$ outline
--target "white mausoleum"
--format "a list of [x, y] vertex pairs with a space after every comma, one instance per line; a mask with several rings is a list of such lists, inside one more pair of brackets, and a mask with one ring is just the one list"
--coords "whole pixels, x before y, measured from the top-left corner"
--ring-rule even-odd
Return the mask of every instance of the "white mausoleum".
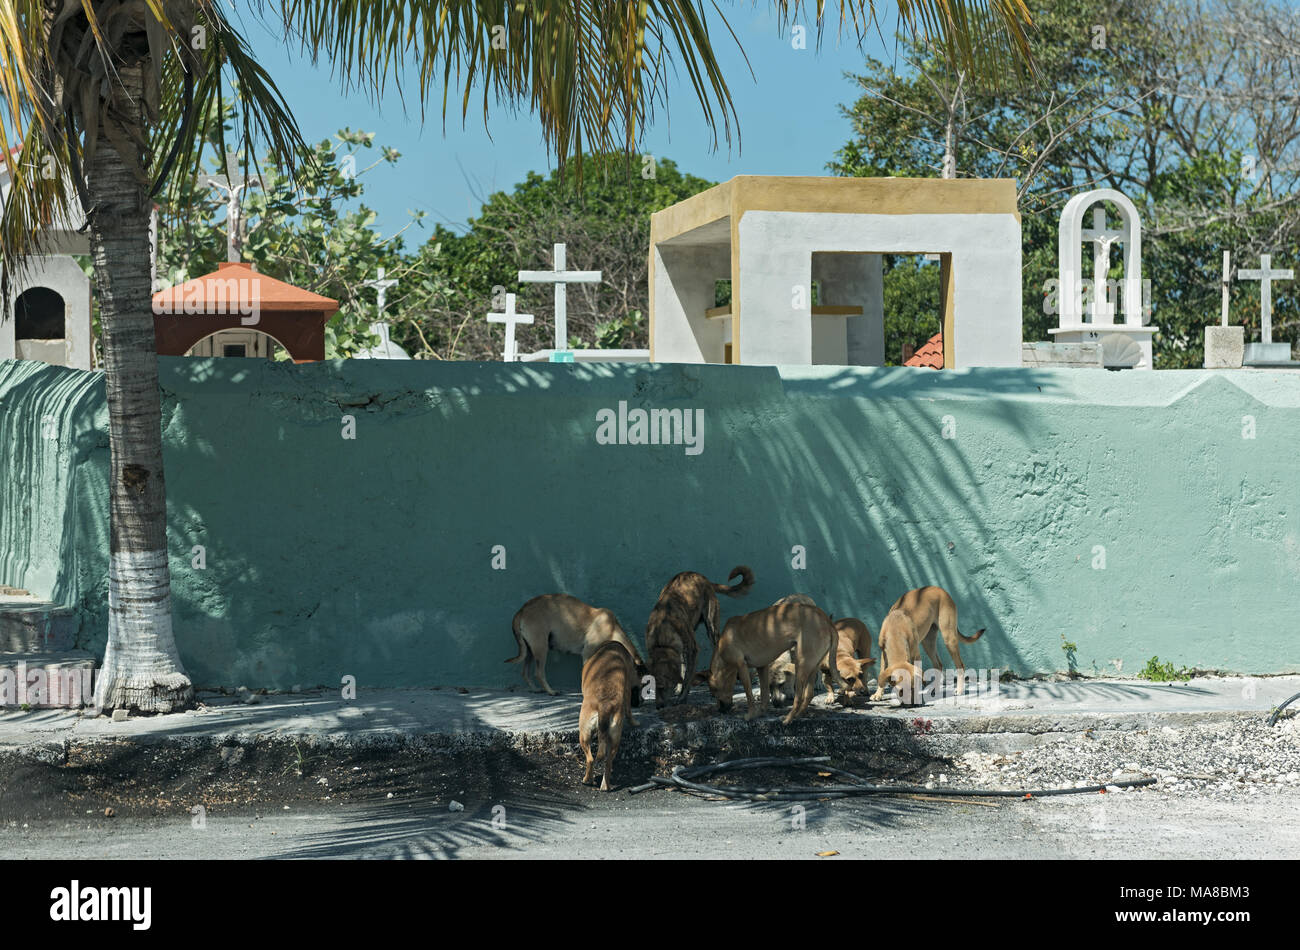
[[[884, 365], [882, 253], [937, 255], [941, 268], [940, 316], [945, 367], [1021, 366], [1021, 235], [1014, 180], [739, 176], [654, 214], [651, 220], [650, 275], [650, 360], [660, 362], [779, 364]], [[715, 284], [730, 279], [731, 304], [715, 308]], [[818, 284], [818, 303], [813, 305], [812, 283]]]

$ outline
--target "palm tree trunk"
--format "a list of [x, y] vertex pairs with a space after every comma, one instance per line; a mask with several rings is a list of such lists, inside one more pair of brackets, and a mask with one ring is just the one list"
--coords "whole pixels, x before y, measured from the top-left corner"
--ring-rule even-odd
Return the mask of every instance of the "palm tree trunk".
[[[142, 147], [127, 144], [126, 137], [142, 142], [143, 114], [124, 117], [120, 111], [104, 121], [118, 121], [121, 135], [102, 137], [85, 170], [90, 200], [89, 228], [101, 316], [111, 452], [109, 618], [107, 649], [95, 695], [96, 707], [166, 712], [185, 708], [193, 703], [193, 688], [181, 665], [173, 633], [166, 531], [166, 506], [162, 451], [161, 412], [151, 295], [150, 202], [143, 175], [148, 160]], [[143, 85], [140, 65], [121, 65], [119, 78], [141, 110]]]

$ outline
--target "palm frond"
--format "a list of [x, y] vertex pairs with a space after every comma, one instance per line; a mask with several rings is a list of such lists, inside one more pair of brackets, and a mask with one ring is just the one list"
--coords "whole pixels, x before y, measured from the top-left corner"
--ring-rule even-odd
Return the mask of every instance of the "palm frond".
[[[280, 91], [223, 14], [219, 0], [0, 0], [0, 156], [13, 182], [0, 219], [0, 267], [21, 268], [24, 256], [41, 252], [50, 227], [85, 191], [82, 173], [97, 148], [107, 145], [130, 159], [128, 165], [151, 194], [198, 164], [203, 139], [200, 120], [231, 82], [243, 97], [240, 134], [244, 140], [263, 139], [290, 165], [308, 149]], [[142, 62], [145, 67], [143, 104], [131, 100], [116, 77], [123, 65]], [[143, 107], [146, 127], [124, 118]], [[16, 143], [23, 142], [21, 155], [9, 155]]]

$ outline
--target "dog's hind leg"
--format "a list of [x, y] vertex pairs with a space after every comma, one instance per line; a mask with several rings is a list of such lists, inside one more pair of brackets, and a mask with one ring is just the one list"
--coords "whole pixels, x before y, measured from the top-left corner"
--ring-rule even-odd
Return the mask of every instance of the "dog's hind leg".
[[[945, 668], [937, 648], [937, 635], [939, 628], [935, 624], [922, 640], [921, 645], [938, 673], [938, 693], [941, 697], [944, 693], [944, 680], [943, 673]], [[919, 667], [919, 655], [912, 657], [912, 661]], [[961, 664], [959, 655], [954, 658], [959, 668]]]
[[601, 791], [610, 791], [610, 785], [613, 763], [619, 748], [623, 726], [622, 714], [615, 712], [611, 718], [606, 731], [602, 732], [601, 741], [603, 748], [603, 770]]
[[585, 756], [586, 770], [582, 781], [584, 785], [590, 785], [593, 779], [594, 760], [591, 750], [591, 733], [598, 728], [599, 714], [594, 713], [580, 724], [579, 739], [580, 746]]
[[558, 695], [557, 691], [552, 688], [546, 678], [545, 668], [548, 655], [549, 637], [539, 645], [534, 655], [535, 667], [535, 674], [543, 690], [550, 695]]
[[783, 724], [787, 725], [807, 708], [816, 689], [816, 682], [818, 671], [815, 665], [810, 675], [802, 666], [796, 665], [797, 672], [791, 708], [783, 720]]
[[688, 701], [689, 693], [694, 679], [698, 656], [698, 647], [694, 638], [694, 631], [692, 630], [687, 641], [684, 645], [682, 679], [678, 700], [678, 704], [683, 704]]

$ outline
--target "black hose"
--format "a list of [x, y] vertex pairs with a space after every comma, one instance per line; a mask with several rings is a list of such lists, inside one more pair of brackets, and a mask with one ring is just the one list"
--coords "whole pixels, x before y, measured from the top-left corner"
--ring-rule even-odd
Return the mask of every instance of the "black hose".
[[[730, 798], [757, 801], [794, 801], [851, 797], [870, 794], [910, 794], [955, 797], [1006, 797], [1023, 798], [1099, 792], [1112, 787], [1124, 788], [1149, 786], [1157, 783], [1155, 778], [1121, 781], [1079, 788], [1024, 790], [986, 790], [897, 785], [873, 785], [853, 773], [827, 765], [829, 756], [798, 758], [756, 757], [690, 767], [676, 766], [669, 778], [654, 776], [650, 782], [629, 790], [633, 795], [656, 787], [671, 787]], [[772, 766], [802, 768], [830, 773], [853, 783], [815, 787], [809, 786], [768, 787], [756, 786], [718, 786], [701, 783], [693, 780], [713, 773]]]
[[1276, 723], [1283, 710], [1291, 703], [1300, 698], [1300, 692], [1289, 698], [1274, 709], [1266, 724], [1271, 727]]

